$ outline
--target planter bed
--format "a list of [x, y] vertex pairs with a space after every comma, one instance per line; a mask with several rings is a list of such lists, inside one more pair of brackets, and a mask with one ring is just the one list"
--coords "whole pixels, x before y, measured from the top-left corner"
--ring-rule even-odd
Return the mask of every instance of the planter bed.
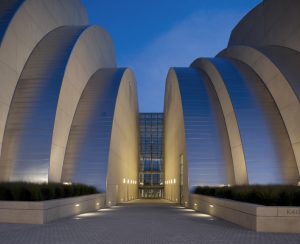
[[73, 216], [78, 214], [97, 210], [105, 206], [105, 194], [90, 194], [92, 195], [87, 195], [75, 197], [63, 198], [53, 200], [41, 201], [0, 201], [0, 223], [12, 223], [41, 224], [48, 223], [52, 221], [70, 216]]
[[219, 198], [196, 194], [190, 194], [189, 206], [193, 209], [225, 220], [258, 232], [273, 232], [296, 233], [300, 233], [300, 207], [294, 207], [286, 206], [282, 207], [278, 206], [267, 206], [254, 204]]

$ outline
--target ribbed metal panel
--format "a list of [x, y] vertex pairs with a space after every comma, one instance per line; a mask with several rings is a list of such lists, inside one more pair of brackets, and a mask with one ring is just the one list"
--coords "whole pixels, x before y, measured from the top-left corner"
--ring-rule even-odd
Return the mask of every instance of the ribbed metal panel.
[[275, 103], [272, 97], [258, 76], [246, 65], [236, 61], [220, 58], [216, 58], [211, 60], [221, 75], [223, 79], [231, 99], [233, 105], [241, 135], [244, 152], [246, 160], [248, 177], [250, 184], [259, 183], [259, 184], [276, 183], [295, 183], [297, 178], [297, 171], [295, 159], [287, 132], [282, 119]]
[[111, 134], [112, 129], [114, 112], [119, 88], [125, 69], [101, 69], [94, 74], [88, 82], [81, 96], [72, 124], [69, 136], [64, 162], [62, 174], [62, 181], [83, 183], [95, 186], [102, 191], [106, 191], [106, 180], [108, 165]]
[[189, 187], [200, 185], [208, 185], [233, 184], [233, 168], [228, 136], [226, 130], [225, 123], [220, 104], [215, 91], [208, 79], [204, 74], [192, 68], [175, 68], [181, 96], [184, 120], [188, 166], [188, 171]]
[[1, 0], [0, 3], [0, 45], [4, 36], [8, 26], [11, 20], [17, 11], [24, 1], [25, 0]]
[[48, 177], [49, 159], [50, 155], [52, 135], [58, 99], [65, 68], [72, 49], [78, 38], [86, 27], [60, 27], [49, 33], [36, 47], [29, 58], [23, 70], [19, 80], [11, 103], [4, 135], [1, 159], [1, 175], [3, 179], [10, 180], [47, 181]]

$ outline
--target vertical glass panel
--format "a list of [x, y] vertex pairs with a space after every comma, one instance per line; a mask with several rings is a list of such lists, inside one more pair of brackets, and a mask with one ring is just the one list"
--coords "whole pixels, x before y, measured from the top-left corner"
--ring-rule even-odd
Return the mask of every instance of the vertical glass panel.
[[143, 184], [139, 184], [140, 192], [144, 192], [144, 195], [139, 197], [155, 198], [163, 196], [161, 193], [163, 188], [163, 184], [161, 184], [163, 181], [163, 155], [162, 151], [163, 135], [163, 113], [140, 113], [140, 157], [143, 164], [140, 165], [140, 172], [143, 176]]

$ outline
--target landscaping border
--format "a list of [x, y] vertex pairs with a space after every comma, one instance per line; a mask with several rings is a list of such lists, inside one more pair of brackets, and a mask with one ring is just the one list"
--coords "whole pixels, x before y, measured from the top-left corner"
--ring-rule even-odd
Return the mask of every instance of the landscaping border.
[[0, 223], [11, 223], [34, 224], [43, 224], [47, 223], [63, 218], [83, 213], [97, 210], [105, 206], [105, 201], [106, 199], [105, 194], [94, 194], [90, 195], [80, 196], [76, 197], [64, 198], [52, 200], [32, 202], [26, 201], [0, 201]]
[[270, 206], [266, 206], [242, 202], [226, 199], [219, 198], [196, 194], [190, 194], [190, 198], [188, 206], [193, 209], [225, 220], [255, 231], [260, 232], [300, 233], [300, 207], [290, 207]]

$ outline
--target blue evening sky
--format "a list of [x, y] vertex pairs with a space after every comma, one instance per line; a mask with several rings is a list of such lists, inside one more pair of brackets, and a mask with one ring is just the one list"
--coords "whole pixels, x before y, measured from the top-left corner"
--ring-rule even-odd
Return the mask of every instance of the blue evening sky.
[[165, 81], [169, 67], [188, 67], [192, 61], [198, 57], [212, 57], [227, 46], [228, 40], [232, 29], [239, 21], [242, 17], [262, 0], [128, 0], [124, 1], [120, 0], [81, 0], [88, 12], [89, 18], [91, 24], [96, 24], [102, 27], [111, 35], [115, 47], [117, 63], [119, 67], [130, 67], [134, 71], [137, 81], [140, 112], [161, 112], [163, 108], [164, 91]]

